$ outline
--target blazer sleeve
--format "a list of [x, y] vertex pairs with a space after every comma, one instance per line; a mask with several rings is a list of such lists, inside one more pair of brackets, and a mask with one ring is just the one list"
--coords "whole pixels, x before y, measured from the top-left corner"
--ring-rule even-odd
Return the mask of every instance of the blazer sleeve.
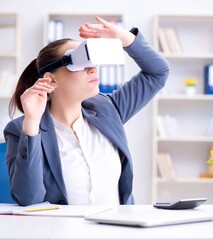
[[33, 137], [28, 136], [24, 134], [21, 130], [22, 121], [19, 121], [20, 119], [14, 120], [8, 123], [4, 130], [5, 139], [7, 143], [7, 148], [11, 151], [7, 151], [6, 161], [8, 168], [10, 179], [11, 192], [12, 196], [16, 202], [20, 205], [28, 205], [27, 199], [31, 199], [31, 204], [35, 203], [42, 202], [44, 198], [45, 194], [45, 188], [43, 182], [43, 154], [41, 146], [41, 135], [39, 134]]
[[151, 47], [136, 27], [133, 32], [136, 36], [134, 42], [129, 46], [124, 49], [128, 54], [136, 63], [139, 67], [140, 71], [130, 79], [130, 81], [125, 82], [123, 86], [119, 90], [115, 91], [109, 96], [117, 109], [120, 115], [123, 124], [125, 123], [140, 110], [156, 95], [159, 90], [163, 88], [166, 82], [169, 72], [169, 65], [167, 61], [156, 51]]

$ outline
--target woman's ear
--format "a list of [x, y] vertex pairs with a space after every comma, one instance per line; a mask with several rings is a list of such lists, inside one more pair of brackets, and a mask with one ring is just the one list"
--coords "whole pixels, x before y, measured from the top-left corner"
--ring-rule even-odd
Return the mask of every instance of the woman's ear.
[[51, 73], [50, 72], [46, 72], [43, 76], [45, 78], [50, 78], [52, 81]]
[[46, 72], [43, 77], [46, 78], [48, 78], [52, 80], [48, 83], [51, 85], [55, 87], [57, 87], [57, 84], [54, 78], [53, 78], [51, 73], [50, 72]]

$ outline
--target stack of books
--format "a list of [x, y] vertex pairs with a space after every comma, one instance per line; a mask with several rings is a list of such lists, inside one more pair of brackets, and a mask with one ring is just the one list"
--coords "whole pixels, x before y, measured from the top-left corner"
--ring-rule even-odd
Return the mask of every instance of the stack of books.
[[10, 51], [14, 51], [15, 49], [15, 43], [16, 33], [16, 29], [12, 26], [7, 26], [1, 27], [0, 25], [0, 52]]
[[51, 20], [50, 22], [49, 20], [49, 25], [48, 42], [50, 43], [56, 40], [64, 38], [64, 22], [61, 20]]
[[156, 123], [158, 136], [163, 138], [170, 137], [179, 137], [180, 135], [180, 130], [177, 118], [168, 114], [164, 114], [166, 115], [158, 115], [156, 119]]
[[167, 152], [159, 152], [157, 155], [157, 160], [158, 166], [160, 177], [161, 177], [167, 180], [174, 180], [176, 177], [176, 175], [172, 160], [171, 155]]
[[175, 53], [181, 53], [183, 52], [179, 39], [175, 30], [176, 29], [169, 27], [171, 28], [160, 28], [158, 32], [158, 36], [160, 47], [162, 52], [166, 54]]

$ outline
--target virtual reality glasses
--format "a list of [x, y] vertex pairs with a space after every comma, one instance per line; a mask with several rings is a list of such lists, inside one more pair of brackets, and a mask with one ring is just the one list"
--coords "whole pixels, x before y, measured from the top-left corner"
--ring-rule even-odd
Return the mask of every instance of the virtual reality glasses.
[[123, 65], [125, 64], [125, 58], [123, 49], [121, 41], [119, 39], [97, 38], [90, 38], [80, 44], [77, 48], [66, 51], [63, 57], [39, 69], [38, 73], [41, 78], [45, 72], [52, 72], [65, 65], [69, 71], [81, 71], [87, 68], [94, 67], [103, 67]]

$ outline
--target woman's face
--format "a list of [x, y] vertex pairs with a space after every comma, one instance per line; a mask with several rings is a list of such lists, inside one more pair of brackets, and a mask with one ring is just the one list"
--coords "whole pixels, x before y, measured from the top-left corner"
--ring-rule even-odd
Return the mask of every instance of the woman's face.
[[[88, 68], [82, 71], [72, 72], [67, 69], [67, 67], [61, 67], [51, 74], [51, 76], [57, 87], [52, 94], [57, 95], [57, 98], [60, 97], [71, 99], [74, 101], [82, 101], [90, 97], [97, 95], [99, 91], [99, 82], [97, 70], [95, 67], [91, 68]], [[79, 44], [78, 42], [70, 41], [69, 41], [61, 47], [60, 51], [60, 55], [63, 56], [65, 52], [69, 49], [73, 49], [77, 47]]]

